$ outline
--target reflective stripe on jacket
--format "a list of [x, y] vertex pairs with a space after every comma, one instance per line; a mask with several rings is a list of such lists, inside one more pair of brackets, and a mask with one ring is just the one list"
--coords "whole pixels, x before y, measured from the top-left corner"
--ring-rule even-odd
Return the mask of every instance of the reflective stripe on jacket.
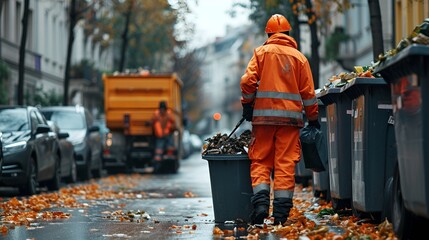
[[172, 133], [175, 127], [175, 121], [170, 110], [168, 109], [165, 114], [161, 114], [159, 110], [156, 110], [153, 116], [153, 126], [155, 134], [155, 136], [159, 138], [168, 135]]
[[245, 73], [241, 78], [240, 86], [242, 94], [241, 103], [254, 103], [254, 107], [252, 125], [286, 125], [302, 127], [304, 126], [302, 111], [303, 107], [309, 121], [318, 119], [318, 108], [310, 66], [308, 61], [304, 55], [297, 50], [297, 44], [293, 38], [281, 33], [276, 33], [271, 36], [263, 45], [255, 49], [254, 53], [248, 65]]

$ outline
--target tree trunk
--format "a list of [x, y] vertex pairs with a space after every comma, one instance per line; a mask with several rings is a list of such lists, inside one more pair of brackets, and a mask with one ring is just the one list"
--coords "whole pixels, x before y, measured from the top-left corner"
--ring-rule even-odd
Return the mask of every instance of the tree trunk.
[[125, 17], [126, 17], [126, 19], [123, 34], [122, 32], [122, 37], [121, 56], [119, 66], [119, 71], [122, 72], [124, 71], [125, 63], [125, 59], [128, 41], [128, 36], [129, 24], [131, 16], [133, 6], [133, 2], [132, 1], [129, 3], [129, 7]]
[[380, 7], [379, 0], [368, 0], [369, 9], [370, 17], [370, 23], [372, 36], [373, 48], [373, 55], [374, 61], [377, 61], [379, 54], [383, 54], [384, 52], [383, 34], [382, 29], [382, 25]]
[[18, 79], [18, 105], [23, 105], [24, 103], [24, 82], [25, 66], [26, 42], [28, 26], [29, 4], [29, 0], [25, 0], [24, 3], [24, 14], [22, 20], [22, 27], [21, 40], [19, 54], [19, 58]]
[[[318, 48], [320, 44], [318, 38], [317, 28], [317, 24], [315, 20], [314, 22], [310, 23], [309, 24], [311, 36], [311, 53], [310, 64], [313, 77], [314, 85], [315, 89], [319, 89], [319, 72], [320, 58], [318, 50]], [[306, 6], [309, 11], [307, 11], [307, 15], [308, 19], [312, 19], [312, 17], [316, 14], [313, 10], [311, 0], [306, 0]]]
[[70, 72], [71, 59], [74, 40], [74, 28], [76, 24], [77, 20], [76, 4], [76, 0], [71, 0], [70, 7], [70, 12], [69, 19], [70, 17], [69, 28], [69, 33], [67, 49], [66, 61], [65, 65], [64, 80], [63, 105], [66, 106], [69, 104], [68, 101], [70, 76], [69, 72]]
[[[0, 19], [2, 19], [2, 14], [3, 4], [4, 0], [0, 0]], [[1, 35], [1, 23], [0, 26], [0, 60], [2, 55], [1, 40], [2, 36]]]
[[[291, 33], [291, 38], [292, 36], [295, 40], [298, 46], [298, 48], [296, 49], [300, 50], [300, 40], [301, 42], [300, 35], [300, 24], [299, 19], [297, 14], [293, 14], [293, 12], [292, 13], [292, 18], [293, 16], [291, 23], [292, 30]], [[292, 6], [296, 4], [297, 4], [297, 0], [293, 0], [290, 4], [291, 8], [291, 11], [293, 11], [292, 9]], [[286, 1], [289, 2], [289, 0]]]

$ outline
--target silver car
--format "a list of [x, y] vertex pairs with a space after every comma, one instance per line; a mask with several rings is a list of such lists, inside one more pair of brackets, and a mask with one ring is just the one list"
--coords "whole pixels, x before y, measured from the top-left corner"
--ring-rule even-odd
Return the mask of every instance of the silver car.
[[84, 180], [88, 180], [94, 177], [98, 178], [101, 177], [103, 168], [102, 157], [102, 144], [98, 126], [94, 125], [92, 114], [90, 114], [88, 110], [81, 106], [54, 106], [50, 107], [45, 107], [41, 108], [41, 111], [47, 119], [56, 123], [61, 130], [66, 132], [70, 135], [67, 139], [74, 145], [74, 154], [78, 170], [78, 177]]
[[74, 157], [74, 148], [72, 143], [68, 140], [69, 134], [60, 130], [58, 126], [52, 121], [47, 121], [52, 130], [57, 134], [59, 145], [60, 150], [61, 166], [61, 177], [68, 183], [75, 183], [77, 180], [77, 168], [76, 161]]

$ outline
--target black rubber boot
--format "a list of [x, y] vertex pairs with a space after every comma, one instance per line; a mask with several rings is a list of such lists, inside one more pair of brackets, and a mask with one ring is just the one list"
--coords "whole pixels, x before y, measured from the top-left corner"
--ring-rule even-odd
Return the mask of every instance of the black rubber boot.
[[261, 190], [252, 196], [251, 201], [252, 204], [254, 209], [253, 210], [251, 216], [251, 224], [263, 224], [264, 220], [264, 218], [267, 218], [269, 214], [270, 196], [270, 195], [269, 191], [265, 190]]
[[274, 198], [273, 203], [273, 212], [272, 216], [274, 219], [274, 224], [276, 225], [280, 224], [284, 224], [289, 216], [289, 213], [293, 206], [293, 203], [291, 198]]

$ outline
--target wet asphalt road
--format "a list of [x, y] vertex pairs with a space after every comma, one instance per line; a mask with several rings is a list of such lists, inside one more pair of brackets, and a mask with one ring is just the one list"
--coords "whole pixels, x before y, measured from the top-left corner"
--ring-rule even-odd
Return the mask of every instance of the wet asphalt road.
[[[0, 239], [50, 239], [73, 240], [98, 239], [222, 239], [213, 235], [213, 230], [216, 225], [224, 229], [233, 229], [235, 225], [220, 226], [215, 224], [212, 203], [209, 171], [207, 161], [202, 159], [200, 153], [195, 153], [187, 159], [182, 160], [178, 174], [160, 174], [140, 173], [144, 177], [134, 189], [136, 193], [142, 191], [148, 194], [149, 198], [131, 199], [107, 200], [92, 202], [90, 207], [83, 209], [72, 209], [68, 208], [48, 209], [50, 211], [61, 211], [70, 213], [72, 217], [68, 219], [51, 221], [35, 221], [30, 227], [20, 226], [10, 230], [7, 235], [0, 235]], [[144, 211], [150, 215], [150, 219], [140, 222], [132, 222], [107, 219], [105, 211]], [[194, 196], [190, 198], [185, 197], [185, 192], [191, 192]], [[237, 233], [237, 238], [242, 235], [247, 236], [247, 232]], [[263, 239], [276, 239], [273, 235]], [[195, 225], [196, 229], [191, 230], [191, 225]]]

